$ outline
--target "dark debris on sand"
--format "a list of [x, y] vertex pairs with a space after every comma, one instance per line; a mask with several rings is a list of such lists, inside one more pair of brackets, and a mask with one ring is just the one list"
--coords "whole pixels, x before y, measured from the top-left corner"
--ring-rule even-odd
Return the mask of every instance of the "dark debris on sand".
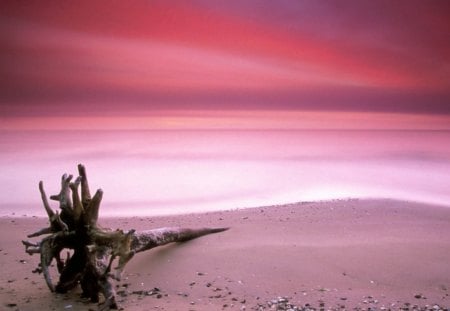
[[358, 307], [349, 308], [344, 304], [332, 307], [327, 307], [324, 302], [320, 301], [314, 306], [308, 303], [300, 305], [290, 302], [289, 297], [279, 297], [263, 303], [259, 303], [255, 306], [250, 308], [250, 310], [261, 311], [269, 310], [282, 311], [329, 311], [327, 310], [336, 311], [348, 310], [363, 311], [392, 311], [396, 310], [403, 311], [449, 311], [448, 307], [443, 307], [436, 304], [432, 305], [419, 306], [414, 304], [409, 303], [397, 304], [386, 307], [382, 306]]

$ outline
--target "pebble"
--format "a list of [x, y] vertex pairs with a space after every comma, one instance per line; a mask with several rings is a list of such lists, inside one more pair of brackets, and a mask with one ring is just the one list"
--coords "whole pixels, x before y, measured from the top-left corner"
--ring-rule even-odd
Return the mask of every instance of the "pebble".
[[414, 295], [414, 298], [419, 299], [425, 299], [427, 298], [423, 295], [421, 294], [418, 294]]
[[[432, 306], [428, 305], [420, 307], [416, 304], [412, 304], [408, 302], [401, 304], [392, 304], [388, 307], [382, 306], [380, 308], [373, 306], [349, 308], [343, 304], [338, 304], [333, 307], [325, 308], [325, 303], [322, 299], [318, 301], [319, 307], [314, 306], [308, 303], [304, 303], [303, 305], [297, 305], [291, 302], [289, 297], [276, 297], [278, 298], [269, 300], [265, 303], [259, 303], [255, 306], [250, 308], [251, 310], [264, 311], [268, 310], [283, 311], [332, 311], [350, 310], [361, 311], [374, 311], [378, 310], [383, 311], [391, 310], [418, 311], [449, 311], [449, 309], [440, 306], [436, 304]], [[378, 301], [372, 296], [363, 297], [367, 303], [378, 303]], [[244, 310], [241, 306], [241, 310]]]

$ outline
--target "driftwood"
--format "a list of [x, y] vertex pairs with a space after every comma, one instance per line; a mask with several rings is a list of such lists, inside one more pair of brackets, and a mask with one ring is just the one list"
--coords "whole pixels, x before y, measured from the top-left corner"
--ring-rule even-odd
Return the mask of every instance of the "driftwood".
[[[104, 300], [99, 306], [99, 310], [117, 309], [116, 295], [113, 284], [114, 280], [120, 280], [123, 269], [129, 260], [137, 253], [173, 242], [182, 242], [202, 236], [227, 230], [227, 228], [203, 228], [199, 229], [179, 228], [162, 228], [138, 232], [134, 230], [125, 231], [121, 230], [114, 231], [100, 227], [97, 223], [103, 193], [100, 188], [91, 198], [85, 167], [78, 164], [79, 177], [72, 182], [73, 175], [62, 175], [60, 194], [49, 197], [53, 200], [59, 201], [60, 212], [55, 211], [50, 207], [42, 182], [38, 183], [44, 207], [51, 225], [27, 236], [30, 238], [46, 234], [49, 234], [39, 242], [22, 241], [27, 253], [31, 255], [36, 253], [40, 254], [40, 264], [35, 271], [42, 272], [49, 289], [53, 292], [64, 293], [80, 284], [83, 296], [91, 299], [92, 302], [99, 302], [102, 294]], [[49, 267], [54, 259], [56, 262], [57, 270], [60, 274], [58, 283], [54, 285], [51, 277]], [[60, 258], [64, 250], [68, 250], [66, 259]], [[78, 192], [81, 185], [81, 198]]]

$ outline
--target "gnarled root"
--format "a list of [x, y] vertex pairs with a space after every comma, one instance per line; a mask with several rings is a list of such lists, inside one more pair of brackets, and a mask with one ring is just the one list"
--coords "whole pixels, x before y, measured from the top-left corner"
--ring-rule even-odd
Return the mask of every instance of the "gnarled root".
[[[121, 230], [114, 231], [103, 229], [97, 225], [100, 205], [104, 192], [100, 189], [91, 197], [85, 168], [81, 163], [78, 167], [79, 176], [71, 183], [73, 176], [64, 174], [61, 179], [61, 189], [58, 195], [50, 196], [59, 202], [60, 213], [53, 211], [49, 204], [42, 180], [39, 184], [42, 201], [51, 225], [27, 236], [31, 238], [43, 235], [48, 235], [39, 242], [22, 241], [26, 252], [31, 255], [40, 253], [40, 263], [36, 271], [42, 272], [49, 289], [53, 292], [65, 292], [80, 284], [83, 291], [83, 296], [89, 298], [94, 302], [98, 302], [100, 293], [104, 298], [104, 302], [99, 306], [100, 310], [118, 309], [113, 283], [113, 280], [120, 280], [123, 271], [127, 263], [136, 253], [146, 251], [158, 246], [174, 242], [184, 242], [205, 235], [224, 231], [229, 228], [202, 228], [198, 229], [182, 228], [161, 228], [138, 232], [134, 230], [125, 231]], [[54, 258], [60, 275], [57, 285], [53, 284], [49, 269]], [[66, 260], [62, 260], [60, 256], [63, 249], [68, 249]], [[81, 198], [78, 191], [81, 184]], [[119, 262], [113, 268], [113, 262]]]

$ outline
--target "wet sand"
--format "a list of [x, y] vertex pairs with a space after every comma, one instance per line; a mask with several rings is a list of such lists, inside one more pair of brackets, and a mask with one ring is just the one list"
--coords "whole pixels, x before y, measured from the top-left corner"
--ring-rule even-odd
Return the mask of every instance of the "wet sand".
[[[229, 231], [207, 236], [181, 244], [172, 244], [136, 255], [126, 267], [122, 281], [116, 284], [120, 306], [127, 310], [284, 310], [297, 308], [336, 309], [376, 309], [427, 308], [450, 308], [450, 207], [446, 207], [388, 200], [355, 200], [302, 203], [209, 213], [159, 217], [106, 218], [101, 215], [100, 224], [106, 227], [141, 230], [167, 226], [212, 227], [232, 227]], [[0, 291], [1, 310], [96, 310], [96, 305], [80, 299], [80, 289], [64, 294], [54, 294], [49, 291], [42, 276], [31, 272], [38, 265], [39, 257], [26, 255], [20, 241], [29, 233], [47, 225], [46, 218], [27, 217], [0, 217], [0, 262], [1, 266]]]

